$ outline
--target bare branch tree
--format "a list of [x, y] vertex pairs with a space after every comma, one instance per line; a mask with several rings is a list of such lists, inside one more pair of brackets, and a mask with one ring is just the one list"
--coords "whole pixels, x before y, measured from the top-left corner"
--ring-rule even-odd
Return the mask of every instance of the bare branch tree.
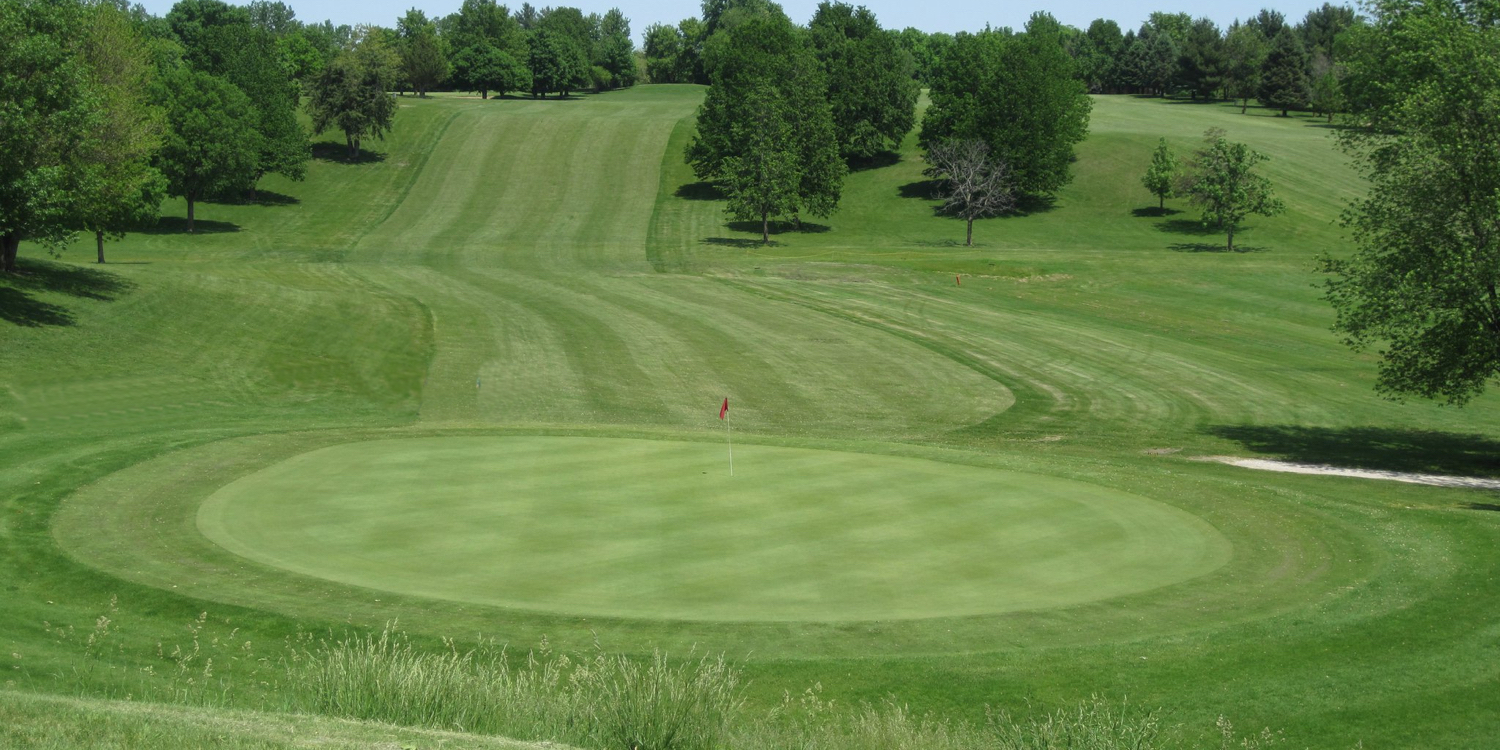
[[943, 211], [965, 218], [967, 226], [966, 246], [972, 246], [973, 223], [975, 219], [997, 215], [1013, 209], [1016, 203], [1010, 169], [1001, 158], [991, 156], [989, 146], [982, 140], [948, 139], [933, 145], [928, 151], [926, 158], [929, 165], [923, 174], [943, 180], [938, 196], [944, 200]]

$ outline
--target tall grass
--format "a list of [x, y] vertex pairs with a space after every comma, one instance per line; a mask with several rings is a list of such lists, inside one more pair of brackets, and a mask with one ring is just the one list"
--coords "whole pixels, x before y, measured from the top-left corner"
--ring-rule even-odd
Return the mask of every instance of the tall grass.
[[[560, 743], [590, 750], [870, 750], [1164, 750], [1194, 747], [1163, 726], [1155, 713], [1094, 697], [1070, 708], [1020, 718], [991, 709], [983, 722], [964, 722], [915, 713], [894, 699], [874, 704], [843, 705], [823, 699], [817, 685], [766, 710], [746, 706], [740, 670], [720, 656], [694, 655], [677, 663], [659, 651], [642, 658], [607, 653], [598, 645], [584, 654], [554, 651], [546, 641], [523, 656], [489, 640], [467, 649], [448, 639], [438, 649], [423, 648], [392, 624], [377, 633], [316, 637], [305, 632], [284, 641], [278, 654], [262, 655], [233, 629], [201, 614], [186, 626], [184, 643], [158, 643], [152, 664], [132, 669], [137, 679], [123, 697], [213, 707], [256, 705], [231, 694], [250, 685], [259, 685], [263, 709], [366, 720], [401, 726]], [[112, 600], [108, 614], [98, 618], [90, 632], [48, 626], [60, 642], [74, 642], [83, 653], [79, 692], [105, 655], [125, 656], [116, 639], [118, 608]], [[1242, 738], [1223, 717], [1217, 723], [1218, 747], [1252, 750], [1279, 744], [1283, 738], [1267, 731]]]
[[725, 746], [730, 721], [743, 709], [739, 674], [721, 658], [701, 657], [675, 666], [659, 651], [643, 662], [597, 650], [582, 656], [552, 652], [545, 644], [514, 665], [506, 649], [488, 643], [462, 652], [450, 641], [439, 653], [419, 649], [403, 634], [388, 627], [379, 633], [323, 643], [300, 654], [289, 666], [287, 683], [299, 708], [313, 712], [393, 723], [560, 742], [582, 747], [633, 750], [703, 750]]

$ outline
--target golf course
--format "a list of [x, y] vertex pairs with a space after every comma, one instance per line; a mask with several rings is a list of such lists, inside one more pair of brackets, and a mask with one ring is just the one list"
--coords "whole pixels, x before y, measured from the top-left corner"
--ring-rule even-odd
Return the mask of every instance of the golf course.
[[[305, 181], [265, 176], [253, 201], [198, 204], [191, 235], [184, 201], [168, 200], [158, 225], [108, 245], [108, 264], [93, 264], [93, 236], [54, 257], [22, 242], [22, 275], [0, 279], [0, 746], [127, 745], [131, 731], [177, 732], [179, 746], [297, 747], [310, 733], [333, 747], [522, 747], [457, 726], [386, 728], [291, 714], [261, 662], [324, 641], [396, 628], [420, 651], [501, 644], [519, 663], [530, 649], [690, 660], [721, 654], [743, 672], [745, 705], [764, 710], [809, 691], [840, 706], [893, 701], [936, 721], [984, 722], [989, 709], [1025, 718], [1099, 699], [1156, 714], [1187, 746], [1220, 747], [1219, 718], [1294, 748], [1485, 748], [1500, 733], [1500, 497], [1490, 490], [1254, 470], [1211, 459], [1229, 457], [1470, 477], [1500, 477], [1500, 397], [1485, 394], [1462, 408], [1377, 396], [1375, 352], [1352, 353], [1334, 333], [1318, 258], [1350, 251], [1339, 214], [1365, 190], [1322, 118], [1233, 103], [1098, 95], [1068, 183], [1052, 200], [977, 222], [968, 248], [963, 220], [939, 213], [913, 131], [897, 154], [851, 168], [837, 212], [761, 237], [761, 223], [726, 221], [723, 197], [683, 160], [706, 88], [680, 83], [561, 98], [401, 96], [390, 133], [351, 158], [337, 133], [316, 138]], [[1270, 157], [1262, 167], [1287, 211], [1245, 221], [1233, 252], [1184, 200], [1151, 196], [1140, 181], [1160, 138], [1185, 155], [1214, 127]], [[190, 688], [172, 648], [201, 649]]]

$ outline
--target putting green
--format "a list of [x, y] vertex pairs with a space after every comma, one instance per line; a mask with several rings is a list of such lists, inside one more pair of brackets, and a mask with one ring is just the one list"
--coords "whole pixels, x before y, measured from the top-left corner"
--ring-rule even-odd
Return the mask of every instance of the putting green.
[[628, 439], [556, 437], [443, 437], [347, 443], [302, 454], [230, 483], [204, 501], [198, 527], [211, 540], [244, 557], [303, 574], [393, 592], [567, 614], [701, 620], [776, 621], [866, 620], [970, 615], [1071, 604], [1156, 588], [1203, 574], [1228, 560], [1229, 544], [1211, 526], [1180, 510], [1142, 497], [1065, 479], [884, 455], [751, 445], [737, 446], [734, 477], [728, 476], [724, 444]]

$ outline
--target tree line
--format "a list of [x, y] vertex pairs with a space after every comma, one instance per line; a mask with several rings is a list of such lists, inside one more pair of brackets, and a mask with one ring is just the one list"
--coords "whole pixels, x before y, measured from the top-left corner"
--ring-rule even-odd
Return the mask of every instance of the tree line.
[[[105, 261], [105, 241], [156, 221], [160, 204], [170, 196], [187, 202], [186, 231], [194, 232], [200, 201], [255, 199], [259, 181], [270, 173], [301, 181], [312, 155], [310, 137], [330, 130], [344, 134], [349, 157], [358, 158], [364, 142], [389, 132], [397, 106], [391, 92], [424, 94], [446, 84], [482, 94], [528, 91], [534, 96], [633, 85], [637, 74], [629, 21], [616, 9], [599, 16], [568, 7], [536, 9], [525, 3], [514, 13], [490, 0], [465, 0], [457, 12], [433, 21], [413, 8], [391, 28], [300, 22], [286, 3], [258, 0], [241, 7], [218, 0], [181, 0], [159, 18], [120, 0], [8, 0], [0, 5], [0, 270], [14, 273], [20, 241], [33, 240], [56, 251], [84, 231], [95, 237], [98, 262]], [[312, 132], [298, 118], [304, 109]]]
[[[1277, 110], [1309, 110], [1330, 116], [1347, 108], [1343, 82], [1348, 39], [1344, 33], [1364, 31], [1368, 24], [1349, 6], [1324, 3], [1293, 25], [1278, 11], [1265, 9], [1224, 29], [1208, 18], [1193, 18], [1187, 13], [1153, 12], [1139, 29], [1124, 31], [1116, 21], [1100, 18], [1083, 30], [1068, 26], [1058, 27], [1064, 49], [1075, 62], [1075, 74], [1092, 93], [1174, 95], [1208, 99], [1239, 99], [1244, 110], [1252, 99]], [[655, 23], [645, 30], [642, 53], [647, 77], [653, 83], [712, 83], [704, 59], [706, 45], [725, 9], [745, 5], [735, 0], [711, 0], [704, 4], [704, 16], [685, 19], [675, 26]], [[896, 47], [905, 51], [913, 63], [908, 73], [922, 86], [932, 86], [942, 62], [956, 47], [957, 35], [909, 28], [887, 32]], [[1010, 28], [986, 30], [1011, 35]]]
[[[757, 221], [763, 241], [768, 241], [773, 220], [800, 226], [803, 216], [826, 217], [837, 207], [849, 166], [897, 149], [916, 123], [919, 88], [915, 58], [901, 43], [899, 34], [882, 29], [871, 10], [838, 2], [821, 2], [806, 27], [794, 24], [778, 5], [760, 0], [707, 0], [703, 5], [706, 39], [697, 60], [710, 83], [685, 157], [699, 179], [716, 185], [728, 198], [726, 210], [734, 219]], [[1068, 181], [1075, 145], [1086, 135], [1090, 101], [1064, 45], [1064, 28], [1046, 13], [1037, 13], [1021, 34], [992, 30], [955, 36], [949, 53], [930, 71], [932, 103], [921, 122], [920, 141], [946, 206], [967, 220], [970, 243], [974, 219], [1010, 209], [1017, 199], [1046, 199]]]

